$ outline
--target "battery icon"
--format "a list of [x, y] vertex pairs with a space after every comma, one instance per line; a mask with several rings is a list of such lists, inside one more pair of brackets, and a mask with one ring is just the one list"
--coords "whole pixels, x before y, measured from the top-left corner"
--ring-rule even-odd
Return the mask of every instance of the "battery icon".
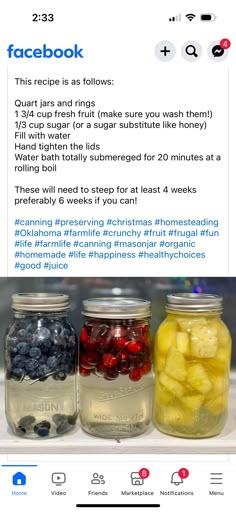
[[206, 21], [211, 22], [215, 21], [216, 17], [215, 14], [201, 14], [200, 16], [200, 20], [202, 21]]

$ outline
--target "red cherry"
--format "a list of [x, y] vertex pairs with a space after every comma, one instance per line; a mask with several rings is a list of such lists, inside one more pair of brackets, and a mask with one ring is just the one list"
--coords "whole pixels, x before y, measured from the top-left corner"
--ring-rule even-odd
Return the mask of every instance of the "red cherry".
[[130, 368], [130, 363], [127, 361], [123, 361], [119, 363], [118, 362], [117, 368], [119, 372], [120, 373], [124, 375], [125, 375], [129, 374]]
[[80, 365], [82, 368], [91, 370], [93, 366], [93, 364], [89, 363], [87, 359], [87, 356], [83, 354], [81, 354], [80, 357]]
[[142, 375], [144, 375], [150, 372], [151, 368], [151, 364], [148, 360], [140, 369], [142, 373]]
[[99, 363], [96, 368], [95, 371], [96, 375], [101, 376], [103, 376], [107, 369], [103, 363]]
[[98, 344], [97, 340], [91, 337], [89, 337], [85, 343], [84, 341], [84, 347], [86, 351], [93, 351], [97, 349], [98, 345]]
[[142, 375], [141, 369], [139, 368], [135, 368], [131, 370], [129, 374], [129, 378], [133, 381], [137, 381], [141, 379]]
[[80, 337], [80, 341], [84, 343], [88, 340], [88, 333], [86, 327], [83, 327], [81, 331]]
[[89, 376], [91, 372], [91, 371], [80, 366], [79, 368], [79, 372], [81, 376]]
[[113, 354], [109, 353], [105, 353], [103, 356], [102, 361], [104, 365], [108, 368], [113, 368], [117, 363], [117, 359]]
[[119, 375], [119, 374], [116, 368], [109, 368], [104, 375], [104, 378], [107, 380], [112, 380], [116, 379]]
[[86, 358], [89, 364], [95, 367], [100, 360], [100, 354], [94, 351], [90, 351], [86, 353]]
[[139, 367], [143, 366], [143, 364], [145, 360], [142, 353], [139, 354], [131, 356], [131, 365], [132, 369], [134, 367]]
[[115, 340], [113, 344], [113, 345], [115, 349], [120, 350], [124, 348], [127, 343], [127, 339], [123, 337], [119, 338], [115, 339]]
[[102, 337], [99, 341], [98, 346], [98, 350], [103, 353], [105, 352], [109, 352], [111, 350], [112, 346], [112, 342], [110, 338]]
[[119, 352], [116, 357], [118, 362], [127, 361], [129, 360], [130, 356], [129, 352], [127, 350], [123, 350]]
[[141, 352], [143, 347], [142, 343], [138, 342], [129, 342], [127, 346], [128, 351], [132, 354], [137, 354]]

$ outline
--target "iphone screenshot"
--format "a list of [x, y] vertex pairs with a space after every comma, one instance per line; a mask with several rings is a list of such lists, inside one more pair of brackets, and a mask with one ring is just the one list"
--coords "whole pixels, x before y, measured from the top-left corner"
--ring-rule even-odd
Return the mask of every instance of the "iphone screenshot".
[[56, 510], [141, 509], [196, 511], [206, 507], [219, 512], [232, 502], [236, 457], [236, 339], [235, 146], [235, 38], [233, 9], [229, 1], [168, 1], [163, 4], [155, 0], [110, 0], [13, 2], [3, 6], [0, 24], [0, 165], [1, 169], [0, 210], [1, 261], [0, 290], [0, 484], [2, 501], [11, 510], [38, 512], [53, 506]]

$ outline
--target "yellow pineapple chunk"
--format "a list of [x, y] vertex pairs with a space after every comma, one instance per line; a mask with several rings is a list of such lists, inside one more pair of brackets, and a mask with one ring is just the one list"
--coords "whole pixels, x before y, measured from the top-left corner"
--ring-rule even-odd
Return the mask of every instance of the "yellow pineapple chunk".
[[186, 365], [184, 357], [175, 347], [171, 347], [168, 353], [166, 361], [165, 372], [166, 374], [175, 379], [182, 382], [185, 381], [187, 376]]
[[177, 326], [176, 321], [172, 320], [165, 320], [160, 326], [157, 332], [156, 336], [157, 348], [157, 352], [164, 354], [168, 354], [167, 353], [171, 346], [176, 346], [176, 336]]
[[156, 416], [157, 421], [160, 425], [164, 425], [177, 427], [184, 426], [190, 426], [193, 424], [194, 420], [194, 416], [188, 411], [186, 411], [182, 408], [177, 406], [167, 405], [168, 406], [159, 407], [157, 410], [157, 418]]
[[229, 371], [231, 355], [231, 349], [230, 344], [227, 348], [225, 347], [220, 347], [217, 352], [215, 357], [208, 360], [209, 365], [220, 372], [227, 372]]
[[200, 363], [196, 363], [189, 367], [187, 371], [187, 375], [188, 381], [192, 388], [196, 390], [200, 393], [204, 395], [205, 395], [210, 392], [212, 388], [212, 384], [209, 378], [207, 373], [204, 368]]
[[181, 330], [181, 331], [188, 332], [190, 333], [193, 327], [200, 327], [205, 326], [207, 325], [207, 321], [206, 318], [202, 317], [194, 316], [187, 316], [186, 314], [186, 317], [179, 317], [177, 318], [177, 322]]
[[192, 330], [191, 335], [191, 353], [193, 357], [202, 358], [212, 358], [216, 355], [218, 348], [218, 342], [217, 329], [213, 327], [204, 326], [198, 327], [194, 326]]
[[227, 406], [227, 394], [224, 394], [206, 401], [204, 405], [205, 405], [205, 407], [210, 413], [215, 414], [220, 414], [224, 412], [226, 410]]
[[191, 394], [182, 398], [181, 400], [184, 406], [189, 409], [193, 412], [199, 410], [204, 400], [204, 395], [198, 394]]
[[157, 403], [161, 403], [159, 404], [164, 405], [170, 404], [170, 403], [173, 399], [173, 395], [163, 387], [160, 383], [161, 382], [157, 382], [156, 387], [156, 397]]
[[190, 355], [189, 346], [189, 334], [186, 332], [177, 332], [176, 337], [176, 344], [178, 351], [182, 353], [184, 355]]
[[214, 318], [210, 319], [208, 319], [208, 325], [217, 329], [219, 345], [225, 347], [230, 346], [231, 342], [231, 337], [228, 329], [221, 319], [219, 318], [212, 319]]
[[211, 375], [212, 388], [207, 397], [207, 399], [218, 397], [221, 395], [224, 395], [228, 390], [229, 383], [228, 376], [217, 376], [213, 375], [212, 377]]
[[155, 366], [158, 373], [164, 370], [166, 363], [166, 358], [157, 354], [156, 358], [156, 362]]
[[181, 383], [167, 375], [165, 372], [161, 372], [159, 376], [159, 380], [162, 385], [173, 395], [179, 397], [177, 398], [181, 398], [184, 395], [186, 391], [184, 386]]

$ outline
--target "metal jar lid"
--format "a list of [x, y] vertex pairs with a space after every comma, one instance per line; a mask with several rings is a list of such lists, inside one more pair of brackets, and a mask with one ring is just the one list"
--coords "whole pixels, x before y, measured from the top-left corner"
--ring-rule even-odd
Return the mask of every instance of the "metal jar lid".
[[68, 310], [70, 307], [70, 301], [69, 296], [64, 294], [48, 293], [19, 293], [12, 295], [12, 308], [17, 311], [45, 312], [58, 312]]
[[166, 311], [175, 311], [198, 312], [222, 312], [223, 308], [223, 299], [221, 296], [212, 294], [205, 294], [201, 293], [197, 294], [191, 293], [179, 293], [175, 294], [167, 295]]
[[82, 314], [87, 317], [99, 318], [108, 319], [127, 319], [146, 318], [151, 316], [151, 302], [149, 301], [137, 298], [115, 297], [107, 297], [103, 298], [94, 298], [88, 299], [83, 301], [83, 309]]

